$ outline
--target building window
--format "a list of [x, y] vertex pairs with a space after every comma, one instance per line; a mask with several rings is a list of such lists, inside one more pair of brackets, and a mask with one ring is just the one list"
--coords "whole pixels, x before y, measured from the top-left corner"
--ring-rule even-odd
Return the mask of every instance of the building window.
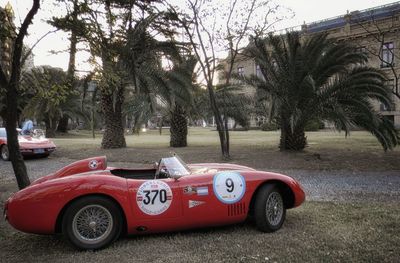
[[238, 67], [238, 72], [237, 72], [239, 76], [244, 77], [244, 67]]
[[[394, 110], [393, 106], [386, 102], [384, 102], [380, 104], [380, 111], [392, 111]], [[385, 82], [385, 86], [392, 90], [393, 90], [394, 86], [394, 79], [390, 79]]]
[[388, 67], [392, 65], [394, 65], [394, 46], [393, 42], [387, 42], [382, 45], [382, 60], [381, 67]]

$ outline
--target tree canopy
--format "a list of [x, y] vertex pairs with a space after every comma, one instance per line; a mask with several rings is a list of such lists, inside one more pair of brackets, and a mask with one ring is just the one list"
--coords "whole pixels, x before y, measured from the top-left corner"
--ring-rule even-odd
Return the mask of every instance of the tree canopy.
[[338, 42], [328, 37], [327, 33], [317, 34], [303, 39], [298, 31], [284, 35], [270, 35], [266, 38], [254, 37], [252, 43], [246, 51], [255, 59], [261, 70], [263, 78], [253, 76], [245, 79], [247, 83], [253, 85], [269, 94], [273, 102], [280, 125], [281, 131], [280, 149], [285, 150], [303, 150], [307, 142], [304, 132], [304, 128], [308, 121], [314, 119], [324, 120], [333, 123], [337, 130], [344, 130], [347, 135], [353, 127], [361, 127], [372, 133], [379, 141], [385, 150], [394, 148], [399, 142], [399, 135], [391, 121], [374, 110], [373, 100], [390, 104], [393, 103], [390, 95], [391, 91], [385, 84], [386, 77], [381, 70], [369, 67], [365, 63], [367, 59], [366, 55], [357, 51], [349, 42]]

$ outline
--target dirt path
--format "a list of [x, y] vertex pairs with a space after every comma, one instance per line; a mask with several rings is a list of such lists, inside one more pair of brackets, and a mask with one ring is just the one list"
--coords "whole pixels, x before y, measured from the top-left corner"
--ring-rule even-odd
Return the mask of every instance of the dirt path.
[[315, 201], [339, 201], [343, 202], [360, 201], [369, 201], [374, 202], [387, 201], [400, 202], [400, 171], [383, 171], [379, 172], [375, 171], [347, 171], [343, 170], [333, 171], [287, 170], [280, 170], [279, 172], [290, 176], [296, 179], [300, 182], [307, 194], [307, 199]]
[[[352, 201], [400, 201], [400, 171], [354, 171], [338, 170], [334, 171], [306, 170], [278, 170], [272, 170], [272, 171], [288, 175], [299, 180], [303, 187], [307, 195], [307, 200], [320, 201], [339, 201], [343, 202]], [[32, 180], [55, 171], [74, 161], [72, 159], [55, 157], [47, 159], [35, 159], [26, 161], [27, 168]], [[0, 161], [0, 187], [1, 201], [3, 201], [7, 194], [16, 190], [16, 184], [12, 170], [11, 163]], [[109, 162], [109, 165], [116, 167], [120, 166], [125, 167], [127, 166], [136, 167], [141, 164], [127, 163]], [[259, 168], [260, 170], [271, 171], [269, 168]]]

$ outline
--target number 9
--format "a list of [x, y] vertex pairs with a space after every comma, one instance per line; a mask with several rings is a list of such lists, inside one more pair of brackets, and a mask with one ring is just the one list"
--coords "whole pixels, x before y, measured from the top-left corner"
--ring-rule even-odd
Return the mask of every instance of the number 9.
[[227, 187], [227, 191], [230, 193], [234, 191], [234, 183], [232, 179], [231, 178], [227, 178], [225, 183]]

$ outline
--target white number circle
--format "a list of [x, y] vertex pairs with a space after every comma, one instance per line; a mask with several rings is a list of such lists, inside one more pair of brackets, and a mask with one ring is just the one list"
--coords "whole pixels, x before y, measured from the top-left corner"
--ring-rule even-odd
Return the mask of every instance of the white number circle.
[[169, 185], [162, 181], [156, 180], [151, 180], [145, 182], [141, 184], [136, 195], [136, 201], [138, 206], [143, 213], [150, 215], [157, 215], [161, 214], [167, 210], [170, 206], [173, 198], [173, 194]]
[[246, 188], [246, 183], [243, 177], [240, 173], [236, 172], [227, 171], [218, 173], [214, 176], [213, 185], [213, 189], [216, 196], [222, 203], [231, 204], [235, 203], [241, 200], [245, 192]]

